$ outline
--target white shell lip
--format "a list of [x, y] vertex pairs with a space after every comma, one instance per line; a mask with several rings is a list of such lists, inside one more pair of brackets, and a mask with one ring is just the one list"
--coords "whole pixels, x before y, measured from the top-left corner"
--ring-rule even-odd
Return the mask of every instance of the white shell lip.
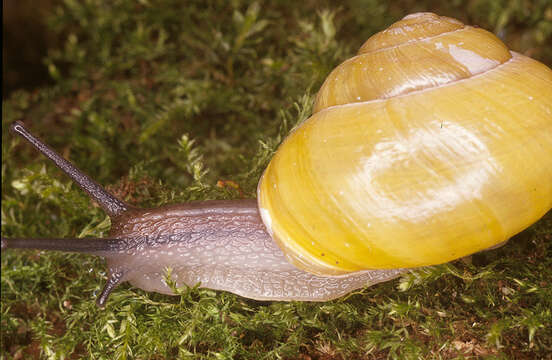
[[270, 213], [267, 209], [262, 207], [261, 200], [261, 185], [263, 182], [264, 177], [266, 173], [268, 166], [267, 166], [259, 180], [257, 187], [257, 204], [262, 221], [269, 235], [273, 238], [274, 238], [272, 227], [272, 219]]

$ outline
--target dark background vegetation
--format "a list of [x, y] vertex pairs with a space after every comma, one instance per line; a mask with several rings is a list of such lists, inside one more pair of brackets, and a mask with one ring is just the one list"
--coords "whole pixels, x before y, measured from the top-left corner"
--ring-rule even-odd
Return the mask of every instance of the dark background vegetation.
[[[253, 197], [257, 180], [278, 144], [291, 128], [310, 114], [313, 96], [329, 71], [352, 54], [371, 35], [411, 12], [432, 11], [492, 30], [513, 49], [552, 65], [552, 3], [548, 0], [524, 0], [382, 1], [378, 0], [318, 1], [146, 1], [53, 0], [41, 1], [3, 1], [2, 218], [2, 237], [39, 237], [103, 236], [109, 229], [109, 219], [45, 159], [8, 133], [10, 123], [20, 119], [68, 158], [116, 194], [134, 204], [145, 206], [200, 199]], [[223, 359], [330, 359], [437, 358], [550, 359], [552, 351], [552, 218], [549, 214], [500, 249], [422, 271], [325, 303], [257, 302], [227, 293], [185, 288], [179, 298], [149, 293], [125, 285], [116, 290], [105, 311], [96, 308], [93, 301], [105, 279], [103, 260], [81, 255], [30, 251], [2, 251], [1, 359], [49, 358], [140, 359], [204, 358]]]

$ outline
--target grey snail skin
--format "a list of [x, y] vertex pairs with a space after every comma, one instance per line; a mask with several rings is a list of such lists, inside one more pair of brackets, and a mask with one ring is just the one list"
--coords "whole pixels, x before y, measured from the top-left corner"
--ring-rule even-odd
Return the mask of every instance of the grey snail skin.
[[232, 292], [245, 297], [262, 300], [324, 301], [337, 298], [358, 288], [390, 280], [411, 269], [444, 263], [500, 245], [538, 220], [552, 207], [552, 70], [537, 61], [509, 50], [494, 34], [430, 12], [409, 15], [368, 39], [355, 56], [345, 61], [330, 73], [316, 96], [313, 115], [295, 128], [281, 144], [259, 181], [256, 200], [209, 201], [141, 209], [125, 203], [109, 193], [17, 122], [11, 127], [73, 179], [111, 218], [112, 225], [108, 239], [2, 239], [2, 248], [29, 248], [81, 252], [106, 257], [109, 277], [97, 303], [103, 307], [116, 285], [126, 281], [144, 290], [173, 294], [163, 278], [170, 267], [176, 286], [193, 285]]
[[228, 291], [245, 297], [259, 300], [306, 301], [324, 301], [337, 298], [359, 288], [395, 278], [405, 271], [401, 269], [383, 270], [371, 270], [330, 277], [318, 276], [298, 269], [288, 262], [285, 256], [267, 232], [261, 220], [256, 200], [218, 200], [165, 206], [151, 209], [142, 209], [131, 206], [116, 198], [35, 136], [20, 121], [12, 124], [12, 131], [20, 135], [51, 160], [97, 202], [111, 218], [112, 227], [108, 238], [91, 238], [31, 239], [1, 238], [1, 248], [38, 249], [85, 253], [105, 257], [108, 267], [108, 280], [96, 301], [98, 306], [104, 307], [111, 292], [121, 283], [126, 281], [143, 290], [175, 295], [164, 279], [168, 268], [172, 269], [171, 278], [179, 286], [193, 286], [200, 283], [202, 287]]

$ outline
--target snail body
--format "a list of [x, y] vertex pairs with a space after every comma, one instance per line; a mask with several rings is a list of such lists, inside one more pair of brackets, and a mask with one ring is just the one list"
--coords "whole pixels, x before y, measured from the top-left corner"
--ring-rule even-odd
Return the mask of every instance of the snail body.
[[246, 297], [264, 300], [299, 300], [322, 301], [335, 298], [361, 287], [394, 278], [409, 268], [442, 263], [498, 245], [541, 218], [552, 206], [552, 71], [543, 64], [509, 50], [493, 34], [432, 13], [412, 14], [369, 39], [355, 57], [344, 62], [329, 75], [316, 98], [313, 116], [300, 125], [283, 142], [260, 180], [257, 200], [212, 201], [165, 206], [154, 209], [139, 209], [121, 202], [27, 131], [20, 122], [12, 127], [74, 179], [113, 218], [109, 239], [2, 239], [2, 248], [35, 248], [86, 252], [106, 257], [110, 276], [97, 304], [103, 305], [116, 285], [125, 280], [142, 289], [173, 294], [163, 279], [167, 268], [172, 268], [172, 279], [179, 283], [230, 291]]
[[110, 269], [122, 268], [125, 277], [132, 285], [146, 290], [169, 294], [174, 293], [163, 281], [168, 266], [172, 269], [171, 278], [178, 283], [190, 286], [200, 283], [202, 287], [230, 291], [246, 297], [261, 300], [299, 300], [324, 301], [338, 297], [363, 286], [383, 281], [398, 276], [403, 270], [362, 271], [337, 277], [323, 277], [298, 269], [288, 262], [284, 255], [266, 231], [261, 221], [255, 200], [233, 200], [229, 201], [207, 201], [188, 204], [171, 205], [134, 214], [115, 223], [110, 237], [138, 239], [133, 240], [114, 256], [106, 255]]

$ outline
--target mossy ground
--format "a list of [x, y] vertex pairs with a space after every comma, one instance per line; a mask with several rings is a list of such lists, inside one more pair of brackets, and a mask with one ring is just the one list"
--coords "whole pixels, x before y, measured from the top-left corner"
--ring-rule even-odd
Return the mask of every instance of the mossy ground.
[[[49, 1], [47, 27], [59, 44], [50, 48], [43, 62], [53, 82], [36, 89], [13, 91], [2, 103], [2, 237], [64, 237], [105, 235], [110, 226], [107, 216], [59, 171], [28, 146], [9, 134], [8, 125], [19, 118], [96, 180], [130, 203], [145, 206], [200, 199], [253, 197], [259, 176], [279, 143], [292, 127], [309, 116], [313, 95], [329, 71], [355, 51], [368, 36], [413, 11], [433, 11], [493, 30], [514, 49], [552, 65], [552, 5], [549, 1], [503, 0], [410, 1], [350, 0], [336, 5], [330, 2], [160, 1]], [[185, 358], [228, 359], [313, 359], [454, 358], [551, 359], [552, 349], [552, 217], [551, 213], [501, 248], [446, 265], [431, 268], [324, 303], [257, 302], [227, 293], [194, 288], [181, 290], [181, 296], [171, 297], [142, 291], [125, 284], [116, 290], [104, 311], [97, 308], [93, 301], [105, 279], [103, 260], [83, 255], [33, 251], [2, 251], [1, 312], [1, 359], [162, 359]]]

